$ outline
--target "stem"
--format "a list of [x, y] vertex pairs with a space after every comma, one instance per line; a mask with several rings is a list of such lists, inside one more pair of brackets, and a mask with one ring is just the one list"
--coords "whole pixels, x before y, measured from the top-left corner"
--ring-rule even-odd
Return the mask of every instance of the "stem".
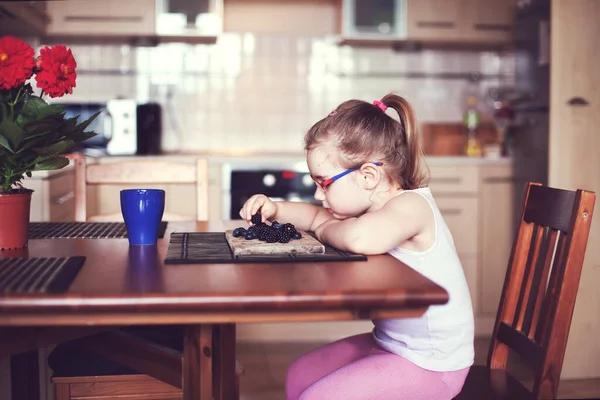
[[15, 98], [14, 101], [8, 103], [10, 107], [10, 117], [14, 122], [14, 108], [18, 101], [23, 88], [23, 86], [22, 85], [19, 89]]

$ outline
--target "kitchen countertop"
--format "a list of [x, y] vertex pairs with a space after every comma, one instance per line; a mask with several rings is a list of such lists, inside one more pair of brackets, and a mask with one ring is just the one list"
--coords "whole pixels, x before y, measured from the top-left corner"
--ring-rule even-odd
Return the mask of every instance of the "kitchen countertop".
[[[231, 151], [205, 151], [193, 152], [165, 153], [160, 155], [140, 156], [110, 156], [100, 157], [104, 160], [113, 159], [123, 159], [135, 157], [158, 157], [191, 162], [195, 157], [204, 157], [214, 164], [221, 164], [240, 169], [249, 168], [287, 168], [299, 170], [306, 169], [305, 157], [303, 152], [257, 152], [249, 151], [233, 150]], [[500, 158], [480, 158], [461, 156], [426, 156], [425, 158], [427, 165], [504, 165], [512, 162], [511, 158], [506, 157]]]

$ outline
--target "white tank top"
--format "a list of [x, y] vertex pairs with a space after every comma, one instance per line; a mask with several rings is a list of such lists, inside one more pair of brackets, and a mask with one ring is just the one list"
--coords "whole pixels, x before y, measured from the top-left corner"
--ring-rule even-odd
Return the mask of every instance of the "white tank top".
[[385, 350], [403, 357], [424, 369], [435, 371], [453, 371], [470, 367], [474, 361], [474, 316], [468, 287], [462, 266], [457, 253], [452, 236], [437, 206], [429, 188], [421, 188], [409, 191], [419, 194], [427, 200], [433, 212], [435, 220], [435, 239], [433, 245], [425, 251], [418, 252], [397, 247], [389, 251], [389, 253], [443, 288], [449, 293], [449, 301], [443, 305], [430, 306], [420, 318], [407, 318], [383, 320], [374, 320], [373, 338]]

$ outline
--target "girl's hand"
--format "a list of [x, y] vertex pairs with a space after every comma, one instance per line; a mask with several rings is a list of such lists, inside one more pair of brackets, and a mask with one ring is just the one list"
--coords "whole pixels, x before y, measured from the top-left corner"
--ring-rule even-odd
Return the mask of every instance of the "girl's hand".
[[261, 212], [262, 222], [268, 219], [274, 218], [277, 214], [277, 207], [276, 203], [272, 201], [266, 196], [262, 194], [254, 195], [247, 200], [240, 211], [239, 215], [246, 221], [251, 222], [252, 215], [256, 214], [259, 209]]
[[334, 224], [341, 222], [341, 220], [333, 219], [329, 219], [317, 227], [314, 232], [317, 239], [322, 243], [325, 239], [326, 240], [323, 234], [326, 228]]

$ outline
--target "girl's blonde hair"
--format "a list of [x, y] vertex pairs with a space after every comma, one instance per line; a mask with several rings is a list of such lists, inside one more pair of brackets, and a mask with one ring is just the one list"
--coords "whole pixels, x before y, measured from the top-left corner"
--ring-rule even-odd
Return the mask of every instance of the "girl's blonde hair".
[[[427, 185], [427, 169], [418, 133], [415, 114], [411, 105], [402, 97], [392, 93], [383, 97], [378, 105], [359, 100], [349, 100], [341, 104], [326, 117], [314, 124], [305, 135], [305, 150], [309, 150], [329, 139], [341, 152], [340, 164], [346, 169], [371, 161], [381, 161], [388, 177], [395, 183], [401, 184], [402, 189], [409, 190], [416, 189]], [[384, 113], [386, 108], [392, 108], [398, 113], [399, 121]]]

